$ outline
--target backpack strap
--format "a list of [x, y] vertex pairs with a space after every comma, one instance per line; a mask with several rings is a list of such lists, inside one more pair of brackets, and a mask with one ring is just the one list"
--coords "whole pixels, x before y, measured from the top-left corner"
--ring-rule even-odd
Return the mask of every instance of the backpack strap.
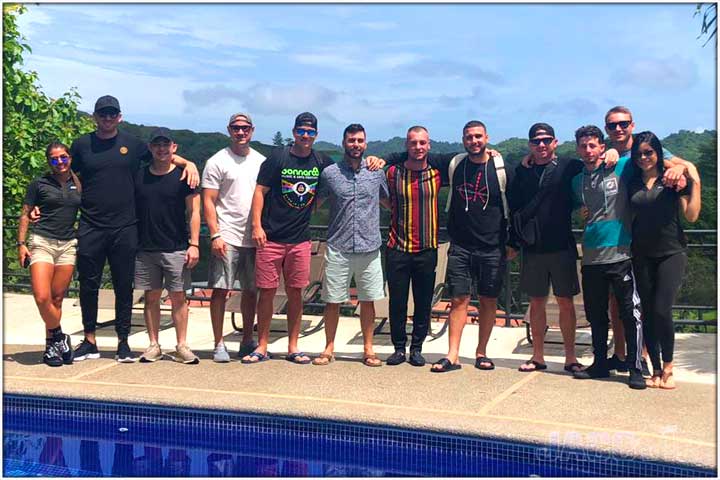
[[500, 188], [501, 197], [503, 206], [503, 211], [504, 217], [507, 221], [509, 217], [509, 209], [506, 195], [507, 179], [504, 162], [502, 157], [499, 153], [493, 157]]
[[457, 166], [461, 161], [467, 157], [468, 153], [461, 153], [454, 156], [451, 160], [448, 168], [449, 182], [449, 191], [446, 203], [445, 211], [448, 212], [450, 209], [451, 201], [453, 194], [453, 180], [454, 172]]

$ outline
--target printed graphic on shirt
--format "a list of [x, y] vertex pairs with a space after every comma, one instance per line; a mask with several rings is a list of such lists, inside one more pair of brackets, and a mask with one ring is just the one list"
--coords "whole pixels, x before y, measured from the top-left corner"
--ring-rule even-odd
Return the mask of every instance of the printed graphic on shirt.
[[316, 166], [311, 169], [285, 168], [281, 172], [282, 197], [286, 204], [291, 207], [297, 209], [303, 209], [309, 206], [315, 197], [320, 173], [320, 169]]
[[618, 192], [618, 187], [617, 178], [613, 177], [612, 177], [605, 179], [605, 191], [607, 195], [616, 195]]
[[484, 205], [488, 203], [488, 192], [487, 183], [483, 178], [483, 171], [478, 171], [475, 181], [473, 183], [465, 182], [456, 186], [456, 190], [462, 199], [470, 203], [476, 203], [478, 201]]

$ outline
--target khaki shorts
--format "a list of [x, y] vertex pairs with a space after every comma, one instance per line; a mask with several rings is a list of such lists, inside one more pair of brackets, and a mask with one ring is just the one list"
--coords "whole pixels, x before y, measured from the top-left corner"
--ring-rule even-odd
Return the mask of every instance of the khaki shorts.
[[29, 250], [31, 255], [31, 260], [30, 265], [39, 262], [49, 263], [55, 265], [75, 265], [77, 244], [78, 242], [76, 238], [68, 240], [58, 240], [45, 237], [34, 233], [31, 237]]

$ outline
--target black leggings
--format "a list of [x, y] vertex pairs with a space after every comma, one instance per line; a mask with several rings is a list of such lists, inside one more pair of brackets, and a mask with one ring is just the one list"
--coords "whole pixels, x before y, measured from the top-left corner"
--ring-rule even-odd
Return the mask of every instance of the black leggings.
[[675, 334], [671, 308], [681, 285], [687, 264], [687, 256], [684, 251], [670, 256], [658, 257], [652, 257], [634, 256], [633, 261], [643, 312], [643, 330], [646, 344], [654, 372], [661, 372], [660, 356], [665, 363], [673, 362], [674, 344], [674, 338]]

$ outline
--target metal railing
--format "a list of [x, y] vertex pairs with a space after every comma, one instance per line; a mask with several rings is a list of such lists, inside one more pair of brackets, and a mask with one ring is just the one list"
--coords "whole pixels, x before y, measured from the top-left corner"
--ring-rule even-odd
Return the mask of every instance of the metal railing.
[[[524, 319], [524, 314], [529, 302], [525, 295], [519, 290], [519, 262], [514, 261], [507, 263], [504, 286], [498, 301], [498, 308], [505, 312], [499, 315], [505, 319], [504, 323], [507, 327], [520, 324], [516, 321]], [[708, 326], [717, 325], [717, 319], [704, 319], [705, 315], [717, 310], [717, 305], [691, 305], [679, 304], [673, 306], [673, 310], [680, 312], [682, 317], [675, 320], [675, 325], [694, 325], [704, 327], [706, 331]], [[689, 251], [699, 251], [717, 256], [717, 230], [686, 230], [686, 234], [690, 240], [688, 244]], [[11, 270], [3, 269], [4, 290], [27, 291], [31, 290], [29, 270]], [[202, 259], [208, 257], [201, 255], [201, 263], [193, 271], [192, 277], [194, 281], [207, 281], [207, 264]], [[327, 225], [311, 225], [311, 235], [314, 240], [324, 240], [326, 236]], [[210, 252], [209, 237], [204, 223], [200, 234], [201, 252]], [[17, 227], [16, 220], [11, 218], [4, 221], [4, 235], [14, 234]], [[75, 276], [66, 294], [77, 294], [79, 290], [77, 280]], [[388, 227], [384, 225], [381, 229], [383, 240], [382, 253], [384, 254], [388, 231]], [[445, 227], [441, 227], [439, 233], [439, 241], [449, 241]], [[322, 303], [317, 299], [305, 305], [315, 309], [322, 307]], [[578, 242], [581, 238], [582, 230], [575, 229], [573, 232]], [[686, 318], [690, 312], [695, 313], [694, 318]], [[477, 300], [472, 300], [471, 305], [477, 306]], [[104, 277], [104, 282], [109, 284], [109, 278]], [[715, 287], [717, 282], [713, 280]]]

